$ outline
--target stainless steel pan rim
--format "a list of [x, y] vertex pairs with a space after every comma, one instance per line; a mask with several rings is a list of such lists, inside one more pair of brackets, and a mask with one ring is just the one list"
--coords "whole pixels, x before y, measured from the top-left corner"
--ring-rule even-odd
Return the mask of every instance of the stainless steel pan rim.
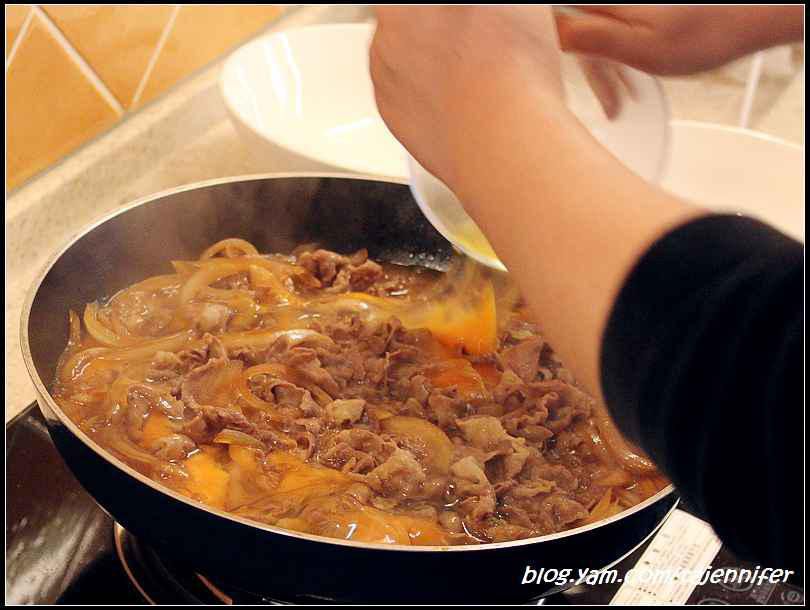
[[507, 542], [452, 546], [394, 545], [379, 543], [365, 543], [296, 532], [256, 522], [209, 506], [181, 494], [150, 479], [105, 450], [92, 439], [67, 417], [50, 394], [47, 387], [40, 378], [33, 361], [29, 343], [28, 330], [29, 317], [35, 297], [43, 281], [53, 266], [73, 245], [106, 221], [141, 205], [178, 193], [227, 183], [286, 178], [331, 178], [361, 180], [407, 185], [406, 180], [345, 172], [286, 172], [243, 175], [197, 182], [166, 190], [137, 200], [101, 217], [71, 239], [50, 258], [29, 289], [23, 307], [21, 319], [21, 347], [25, 364], [37, 392], [38, 400], [44, 400], [48, 407], [71, 432], [103, 459], [149, 487], [195, 508], [247, 526], [279, 535], [316, 542], [359, 548], [403, 552], [459, 552], [482, 551], [536, 544], [564, 538], [595, 529], [622, 519], [644, 509], [673, 492], [674, 488], [671, 484], [644, 501], [607, 519], [554, 534]]

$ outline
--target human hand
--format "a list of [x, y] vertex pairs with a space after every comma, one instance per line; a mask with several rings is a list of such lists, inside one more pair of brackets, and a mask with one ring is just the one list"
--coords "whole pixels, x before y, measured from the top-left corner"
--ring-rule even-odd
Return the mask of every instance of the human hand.
[[378, 25], [369, 56], [378, 109], [390, 130], [424, 167], [445, 182], [455, 193], [516, 280], [551, 343], [585, 387], [599, 392], [601, 336], [617, 293], [634, 264], [655, 239], [692, 212], [689, 207], [663, 191], [651, 187], [609, 153], [571, 113], [563, 97], [557, 36], [550, 7], [487, 7], [386, 7], [377, 8]]
[[593, 92], [600, 104], [606, 116], [610, 121], [620, 114], [622, 106], [628, 99], [637, 99], [637, 92], [633, 87], [630, 79], [627, 74], [629, 67], [613, 61], [585, 56], [580, 56], [577, 61]]
[[576, 13], [562, 12], [555, 15], [562, 49], [586, 55], [610, 59], [633, 66], [646, 72], [662, 75], [684, 75], [717, 67], [742, 56], [768, 47], [801, 39], [803, 35], [803, 6], [581, 6]]
[[453, 187], [458, 174], [471, 165], [468, 160], [488, 149], [488, 137], [504, 113], [515, 114], [532, 105], [540, 105], [562, 117], [570, 114], [564, 103], [560, 74], [558, 42], [551, 10], [547, 7], [384, 6], [376, 9], [378, 22], [370, 53], [370, 66], [377, 104], [382, 117], [394, 135], [424, 167]]

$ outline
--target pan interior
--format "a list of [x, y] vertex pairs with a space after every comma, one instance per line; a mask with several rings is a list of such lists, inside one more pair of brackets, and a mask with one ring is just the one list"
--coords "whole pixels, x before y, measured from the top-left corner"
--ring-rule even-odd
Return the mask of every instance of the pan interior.
[[237, 180], [208, 185], [153, 198], [112, 217], [82, 234], [62, 253], [47, 272], [31, 304], [27, 332], [33, 363], [40, 378], [47, 387], [55, 375], [56, 363], [68, 337], [68, 310], [81, 311], [86, 303], [109, 296], [143, 278], [171, 271], [170, 259], [194, 259], [209, 245], [227, 237], [240, 237], [253, 243], [262, 253], [287, 253], [300, 244], [316, 242], [325, 248], [344, 253], [367, 247], [372, 259], [444, 270], [453, 248], [426, 220], [403, 184], [365, 179], [308, 176]]
[[[61, 252], [44, 274], [28, 306], [26, 329], [31, 362], [42, 386], [48, 388], [55, 376], [56, 364], [68, 337], [68, 310], [81, 311], [86, 303], [109, 296], [143, 278], [172, 271], [168, 261], [193, 259], [212, 243], [230, 237], [240, 237], [253, 243], [262, 253], [285, 253], [304, 243], [316, 242], [322, 247], [344, 253], [367, 247], [370, 257], [380, 261], [445, 270], [453, 252], [451, 245], [432, 227], [417, 206], [405, 184], [355, 177], [296, 175], [279, 175], [225, 180], [179, 189], [138, 202], [88, 229]], [[604, 522], [544, 537], [548, 539], [564, 537], [617, 520], [657, 502], [673, 490], [669, 485], [644, 502]], [[150, 482], [153, 487], [204, 510], [263, 529], [278, 530], [223, 513]], [[286, 535], [352, 546], [376, 546], [284, 531]], [[537, 538], [511, 542], [481, 545], [481, 549], [532, 544]], [[62, 421], [98, 452], [104, 452], [82, 434], [56, 409]], [[133, 470], [107, 455], [108, 460], [134, 475]], [[404, 547], [411, 549], [436, 550], [436, 547]], [[449, 547], [443, 550], [465, 550], [473, 547]]]

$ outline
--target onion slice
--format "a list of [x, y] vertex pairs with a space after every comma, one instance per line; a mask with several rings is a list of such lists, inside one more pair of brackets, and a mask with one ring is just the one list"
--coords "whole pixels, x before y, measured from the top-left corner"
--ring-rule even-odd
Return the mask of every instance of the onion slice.
[[110, 329], [98, 320], [98, 303], [94, 302], [87, 304], [84, 311], [83, 319], [85, 327], [92, 338], [102, 345], [110, 347], [120, 347], [126, 344], [126, 341], [120, 337]]
[[601, 437], [612, 454], [622, 467], [629, 471], [639, 474], [654, 474], [657, 470], [655, 464], [650, 460], [636, 451], [623, 437], [609, 416], [606, 408], [600, 401], [595, 401], [593, 411], [594, 421]]
[[225, 428], [218, 433], [213, 439], [214, 444], [215, 443], [230, 445], [238, 445], [242, 446], [263, 448], [264, 447], [263, 443], [254, 437], [241, 431]]
[[245, 240], [237, 238], [228, 238], [220, 241], [214, 244], [205, 250], [200, 257], [200, 260], [207, 260], [224, 251], [225, 255], [229, 258], [233, 256], [232, 252], [235, 250], [239, 252], [243, 255], [258, 255], [259, 253], [253, 244]]

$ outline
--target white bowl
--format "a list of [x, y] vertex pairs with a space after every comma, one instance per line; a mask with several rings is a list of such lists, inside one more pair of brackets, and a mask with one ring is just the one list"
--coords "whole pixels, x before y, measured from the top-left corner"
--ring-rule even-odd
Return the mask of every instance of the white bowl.
[[[660, 181], [661, 186], [673, 193], [715, 211], [744, 214], [767, 222], [791, 237], [803, 242], [805, 198], [804, 182], [804, 147], [751, 130], [701, 122], [677, 120], [672, 122], [668, 164]], [[471, 222], [447, 187], [421, 167], [414, 159], [410, 159], [412, 191], [423, 212], [435, 227], [461, 250], [478, 261], [502, 270], [507, 270], [497, 259], [482, 254], [475, 249], [466, 247], [458, 233], [447, 227], [458, 227]]]
[[[220, 81], [221, 91], [233, 121], [254, 154], [266, 160], [268, 171], [343, 170], [401, 178], [409, 176], [405, 151], [386, 128], [377, 111], [367, 70], [371, 25], [328, 25], [308, 27], [262, 37], [237, 50], [226, 63]], [[712, 124], [683, 121], [672, 121], [669, 162], [660, 184], [677, 194], [720, 210], [742, 212], [765, 220], [798, 239], [804, 240], [804, 148], [752, 131]]]
[[[221, 92], [232, 121], [253, 155], [265, 161], [268, 171], [324, 171], [347, 170], [364, 174], [403, 178], [409, 176], [408, 155], [388, 130], [378, 113], [368, 69], [368, 49], [375, 29], [372, 24], [330, 24], [278, 32], [257, 39], [240, 48], [227, 60], [220, 78]], [[629, 68], [622, 68], [633, 92], [632, 98], [626, 97], [618, 121], [605, 120], [574, 58], [563, 60], [563, 73], [569, 104], [597, 138], [627, 164], [644, 177], [653, 180], [660, 176], [666, 157], [668, 134], [668, 110], [665, 99], [656, 80]], [[451, 220], [459, 218], [475, 229], [459, 205], [452, 210], [430, 205], [432, 188], [421, 190], [415, 190], [417, 201], [436, 228], [454, 242]], [[415, 186], [434, 178], [427, 176], [415, 181]], [[486, 263], [498, 265], [496, 260], [478, 257]], [[458, 244], [474, 257], [475, 251]], [[439, 182], [435, 189], [445, 189]]]
[[[370, 24], [327, 24], [278, 32], [253, 40], [233, 53], [226, 62], [220, 77], [220, 89], [230, 117], [254, 153], [268, 162], [267, 170], [347, 170], [360, 173], [399, 177], [408, 176], [405, 151], [387, 129], [377, 110], [368, 68], [368, 50], [375, 28]], [[637, 98], [627, 101], [619, 120], [610, 122], [603, 119], [585, 81], [571, 58], [564, 60], [564, 73], [569, 101], [574, 109], [595, 135], [620, 158], [646, 178], [653, 179], [659, 176], [665, 160], [668, 110], [656, 80], [625, 67]]]
[[805, 221], [805, 170], [804, 147], [752, 130], [694, 121], [673, 121], [670, 162], [661, 183], [664, 188], [676, 194], [717, 211], [740, 213], [764, 220], [788, 235], [803, 242]]
[[375, 27], [368, 24], [330, 24], [312, 26], [270, 34], [252, 41], [232, 54], [225, 64], [220, 79], [220, 89], [232, 121], [254, 155], [266, 161], [268, 171], [324, 171], [347, 170], [359, 173], [401, 178], [407, 176], [406, 155], [404, 149], [388, 130], [377, 111], [369, 70], [368, 50]]

